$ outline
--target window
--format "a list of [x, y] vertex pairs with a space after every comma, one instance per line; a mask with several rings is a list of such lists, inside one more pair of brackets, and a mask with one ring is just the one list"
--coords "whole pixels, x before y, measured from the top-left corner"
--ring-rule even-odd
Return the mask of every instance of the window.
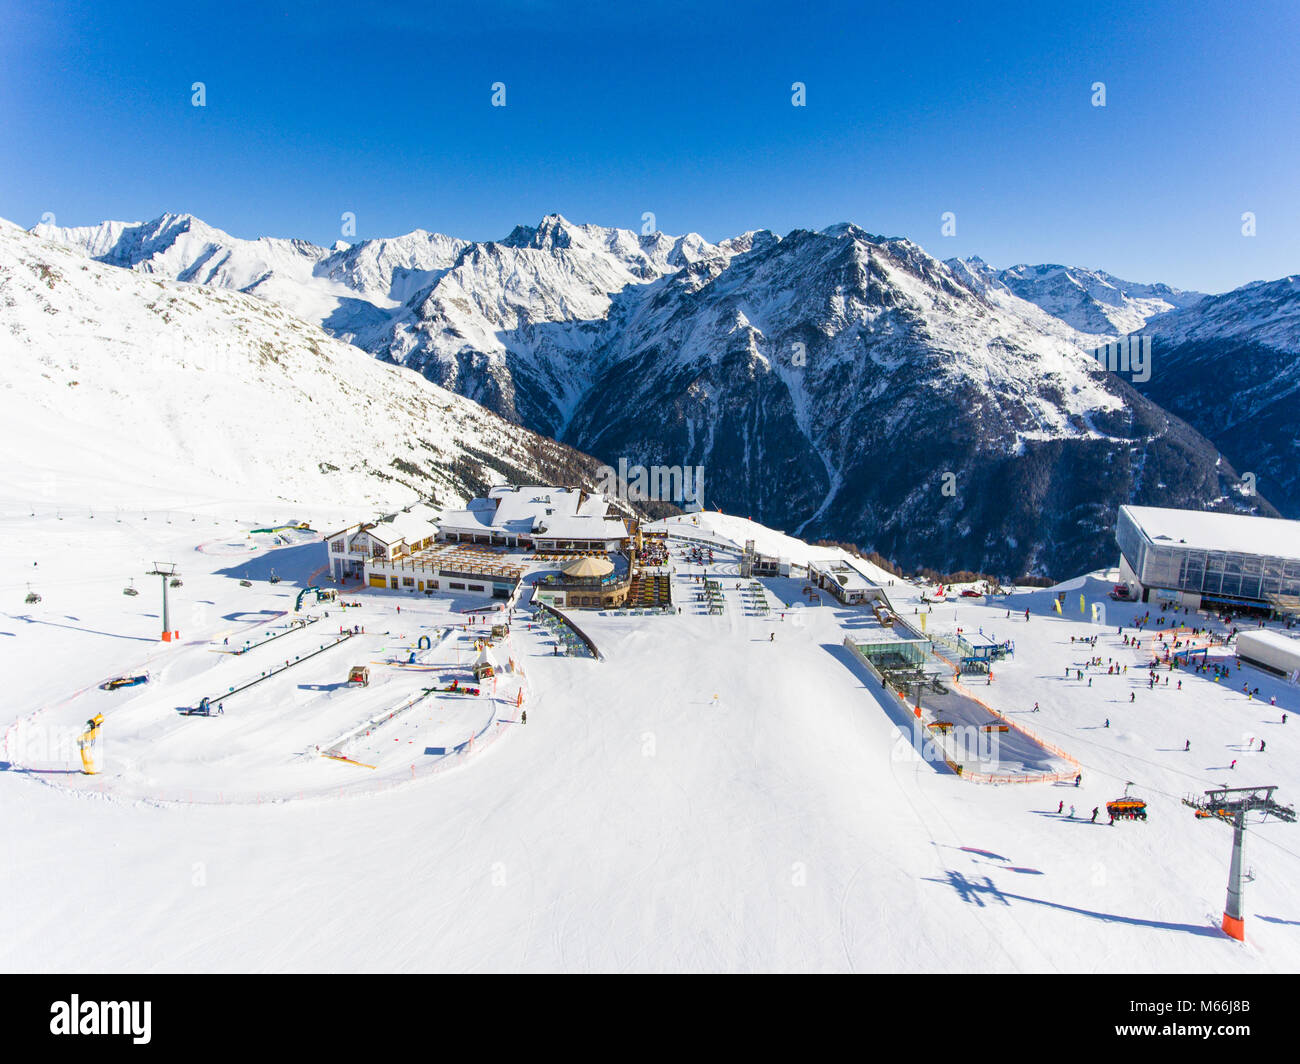
[[340, 538], [335, 540], [331, 541], [330, 548], [332, 553], [344, 553], [345, 546], [344, 539]]
[[414, 578], [404, 577], [402, 581], [403, 586], [409, 587], [414, 586]]
[[467, 586], [469, 590], [481, 592], [484, 590], [484, 585], [478, 584], [472, 584]]
[[464, 590], [466, 585], [462, 582], [449, 582], [449, 589]]

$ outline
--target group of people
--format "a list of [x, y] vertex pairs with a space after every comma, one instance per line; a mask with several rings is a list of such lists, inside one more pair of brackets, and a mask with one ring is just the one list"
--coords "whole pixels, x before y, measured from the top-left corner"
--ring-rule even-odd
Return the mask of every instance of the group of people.
[[[1100, 807], [1094, 807], [1091, 813], [1090, 823], [1096, 823], [1100, 811]], [[1076, 807], [1072, 804], [1069, 808], [1068, 819], [1074, 819], [1076, 815]], [[1062, 800], [1058, 805], [1057, 815], [1061, 815], [1064, 811], [1064, 803]], [[1110, 815], [1109, 822], [1113, 827], [1114, 821], [1114, 816]]]

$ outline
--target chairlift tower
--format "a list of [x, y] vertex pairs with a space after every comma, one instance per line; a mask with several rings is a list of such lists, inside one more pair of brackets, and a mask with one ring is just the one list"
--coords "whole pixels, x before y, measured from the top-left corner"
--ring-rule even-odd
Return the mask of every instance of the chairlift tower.
[[1296, 811], [1277, 802], [1272, 798], [1277, 786], [1234, 788], [1223, 787], [1207, 791], [1202, 799], [1184, 798], [1184, 804], [1194, 808], [1196, 817], [1205, 818], [1214, 817], [1233, 824], [1233, 847], [1222, 928], [1229, 936], [1244, 942], [1243, 878], [1249, 881], [1253, 876], [1243, 877], [1243, 854], [1248, 814], [1259, 811], [1262, 820], [1271, 815], [1285, 822], [1296, 822]]
[[180, 575], [176, 570], [175, 563], [155, 563], [155, 568], [146, 575], [160, 576], [162, 585], [162, 629], [161, 639], [165, 642], [179, 641], [180, 635], [179, 631], [172, 630], [170, 625], [168, 591], [169, 587], [169, 582]]

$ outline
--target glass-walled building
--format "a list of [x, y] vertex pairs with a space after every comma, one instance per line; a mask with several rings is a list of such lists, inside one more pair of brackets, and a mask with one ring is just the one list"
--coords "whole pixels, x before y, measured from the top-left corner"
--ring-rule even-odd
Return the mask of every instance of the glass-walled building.
[[1278, 612], [1293, 612], [1300, 601], [1300, 521], [1232, 514], [1136, 506], [1120, 506], [1115, 535], [1121, 554], [1121, 577], [1135, 597], [1147, 600], [1152, 592], [1164, 592], [1191, 607], [1263, 607]]

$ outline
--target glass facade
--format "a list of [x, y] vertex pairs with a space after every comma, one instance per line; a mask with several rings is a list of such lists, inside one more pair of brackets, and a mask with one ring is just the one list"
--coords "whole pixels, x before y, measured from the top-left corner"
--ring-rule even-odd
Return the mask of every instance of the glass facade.
[[1121, 508], [1116, 528], [1116, 540], [1125, 559], [1140, 582], [1147, 587], [1166, 588], [1222, 598], [1264, 601], [1271, 595], [1300, 595], [1300, 561], [1242, 552], [1205, 550], [1149, 539], [1125, 509]]

